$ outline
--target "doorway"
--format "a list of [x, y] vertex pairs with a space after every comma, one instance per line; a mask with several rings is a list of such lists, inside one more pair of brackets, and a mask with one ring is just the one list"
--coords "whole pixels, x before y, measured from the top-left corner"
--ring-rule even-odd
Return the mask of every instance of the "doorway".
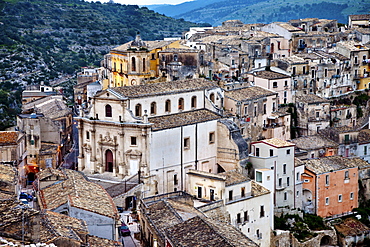
[[112, 151], [108, 149], [105, 154], [105, 161], [106, 159], [105, 170], [107, 172], [113, 172], [113, 155]]

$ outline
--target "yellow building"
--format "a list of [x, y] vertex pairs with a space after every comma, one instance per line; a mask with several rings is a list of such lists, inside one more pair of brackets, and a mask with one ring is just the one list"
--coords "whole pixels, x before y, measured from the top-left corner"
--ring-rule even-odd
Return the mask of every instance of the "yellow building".
[[148, 41], [146, 42], [142, 41], [140, 35], [138, 34], [135, 39], [135, 40], [122, 45], [115, 48], [110, 51], [109, 54], [105, 55], [102, 63], [104, 68], [102, 84], [104, 89], [111, 87], [117, 87], [143, 84], [151, 79], [159, 77], [159, 61], [158, 52], [170, 48], [175, 48], [182, 47], [179, 40], [173, 41]]

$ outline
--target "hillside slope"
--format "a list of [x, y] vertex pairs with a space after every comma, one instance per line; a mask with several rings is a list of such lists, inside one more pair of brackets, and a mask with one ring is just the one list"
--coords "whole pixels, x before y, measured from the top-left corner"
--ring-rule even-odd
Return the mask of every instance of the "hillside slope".
[[347, 16], [350, 14], [363, 14], [368, 13], [370, 6], [370, 1], [356, 0], [351, 1], [343, 0], [325, 0], [321, 1], [311, 0], [288, 0], [284, 1], [278, 0], [212, 0], [208, 1], [196, 0], [195, 1], [177, 5], [165, 6], [161, 8], [157, 6], [154, 10], [160, 13], [177, 18], [182, 18], [189, 21], [196, 22], [209, 23], [215, 26], [220, 25], [223, 21], [233, 19], [238, 19], [246, 23], [269, 23], [275, 21], [285, 21], [293, 19], [314, 17], [319, 18], [332, 19], [336, 19], [341, 23], [347, 23]]
[[140, 8], [134, 5], [129, 6], [111, 3], [102, 4], [98, 2], [86, 2], [78, 0], [0, 0], [0, 87], [0, 131], [14, 123], [14, 115], [20, 111], [20, 94], [26, 84], [38, 84], [43, 81], [47, 85], [56, 81], [66, 81], [65, 91], [71, 95], [73, 81], [67, 80], [82, 67], [92, 65], [99, 65], [104, 55], [112, 48], [134, 39], [138, 30], [144, 40], [162, 39], [166, 37], [181, 36], [182, 32], [197, 24], [164, 16], [146, 8]]

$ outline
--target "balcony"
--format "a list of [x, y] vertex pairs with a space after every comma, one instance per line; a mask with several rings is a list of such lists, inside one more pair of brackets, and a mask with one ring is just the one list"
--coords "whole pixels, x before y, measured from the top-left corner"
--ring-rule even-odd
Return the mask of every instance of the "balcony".
[[276, 186], [276, 190], [279, 190], [277, 191], [283, 190], [289, 186], [285, 183], [281, 183], [283, 184], [280, 184]]
[[270, 123], [272, 124], [267, 124], [263, 125], [263, 129], [267, 130], [265, 129], [276, 128], [285, 126], [284, 124], [280, 123]]
[[253, 194], [250, 192], [246, 193], [245, 192], [244, 196], [240, 195], [234, 196], [231, 198], [227, 197], [225, 200], [225, 204], [231, 203], [242, 200], [251, 198], [252, 196], [253, 198]]

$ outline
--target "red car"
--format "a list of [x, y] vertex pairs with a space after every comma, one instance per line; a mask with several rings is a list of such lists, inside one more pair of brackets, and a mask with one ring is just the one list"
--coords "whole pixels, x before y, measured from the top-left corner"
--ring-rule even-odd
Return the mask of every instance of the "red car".
[[122, 223], [122, 225], [120, 227], [120, 235], [123, 236], [130, 236], [131, 234], [129, 227], [124, 223]]

